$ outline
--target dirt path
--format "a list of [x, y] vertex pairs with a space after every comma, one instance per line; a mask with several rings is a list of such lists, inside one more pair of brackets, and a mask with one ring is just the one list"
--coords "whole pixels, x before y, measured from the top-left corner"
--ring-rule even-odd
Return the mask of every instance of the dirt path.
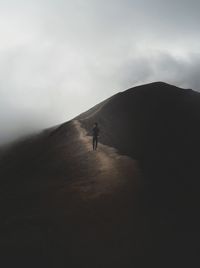
[[[48, 146], [41, 147], [41, 152], [37, 168], [39, 173], [26, 174], [25, 181], [18, 186], [17, 191], [14, 186], [9, 192], [8, 198], [2, 200], [2, 205], [7, 204], [5, 212], [2, 233], [1, 252], [6, 256], [19, 256], [27, 265], [21, 267], [27, 267], [28, 262], [30, 267], [37, 267], [104, 268], [134, 267], [133, 263], [141, 263], [141, 256], [143, 256], [146, 227], [144, 223], [140, 189], [141, 175], [136, 161], [126, 156], [119, 155], [115, 149], [100, 143], [97, 151], [92, 151], [92, 140], [78, 120], [74, 120], [54, 131]], [[30, 259], [36, 261], [30, 264]], [[6, 265], [11, 268], [14, 265]], [[13, 258], [11, 262], [16, 263]], [[9, 258], [5, 258], [7, 263]]]
[[141, 208], [140, 187], [141, 175], [136, 161], [126, 156], [119, 155], [115, 149], [100, 143], [97, 151], [92, 151], [92, 138], [87, 133], [78, 120], [74, 120], [70, 126], [71, 137], [63, 139], [69, 144], [68, 150], [63, 149], [64, 156], [71, 161], [66, 165], [67, 168], [71, 167], [69, 174], [64, 181], [49, 197], [47, 202], [49, 207], [48, 219], [49, 231], [48, 236], [50, 241], [49, 246], [49, 255], [54, 267], [63, 267], [62, 263], [67, 263], [69, 267], [100, 268], [110, 268], [133, 267], [133, 263], [140, 262], [143, 254], [144, 226], [143, 212]]
[[[81, 127], [81, 123], [77, 120], [73, 120], [73, 124], [78, 133], [80, 143], [84, 145], [85, 152], [84, 153], [90, 157], [88, 158], [92, 158], [91, 165], [94, 170], [88, 174], [88, 178], [85, 178], [85, 180], [78, 180], [70, 186], [83, 194], [81, 195], [88, 198], [95, 198], [102, 195], [109, 194], [118, 190], [122, 187], [124, 183], [130, 183], [135, 184], [135, 187], [138, 187], [139, 171], [136, 161], [126, 156], [119, 155], [116, 149], [99, 143], [97, 151], [92, 151], [92, 137], [87, 135], [87, 133], [85, 129]], [[93, 174], [91, 178], [89, 174]]]

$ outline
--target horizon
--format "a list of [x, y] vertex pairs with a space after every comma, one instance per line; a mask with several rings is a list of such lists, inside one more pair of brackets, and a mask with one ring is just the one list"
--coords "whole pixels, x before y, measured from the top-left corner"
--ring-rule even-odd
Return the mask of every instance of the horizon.
[[63, 121], [56, 124], [50, 126], [46, 128], [37, 129], [29, 131], [30, 132], [25, 132], [21, 135], [17, 137], [17, 136], [12, 139], [5, 142], [6, 141], [3, 141], [2, 145], [0, 140], [0, 146], [4, 146], [3, 145], [7, 146], [11, 145], [16, 142], [20, 141], [32, 136], [33, 135], [37, 135], [44, 131], [47, 131], [60, 126], [66, 123], [71, 121], [77, 117], [83, 114], [93, 108], [97, 105], [118, 94], [119, 93], [124, 93], [129, 90], [153, 84], [159, 84], [157, 83], [168, 85], [170, 86], [180, 88], [178, 89], [188, 90], [188, 89], [193, 91], [196, 92], [200, 93], [200, 92], [193, 90], [195, 89], [180, 87], [177, 85], [173, 85], [163, 81], [154, 81], [144, 84], [139, 84], [120, 91], [118, 91], [114, 94], [109, 96], [106, 98], [95, 104], [94, 104], [86, 110], [82, 111], [81, 113], [77, 114], [71, 118], [66, 121]]

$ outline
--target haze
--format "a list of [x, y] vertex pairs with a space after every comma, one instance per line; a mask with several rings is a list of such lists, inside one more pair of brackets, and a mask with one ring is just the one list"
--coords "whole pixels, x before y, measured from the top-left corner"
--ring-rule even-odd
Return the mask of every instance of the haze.
[[163, 81], [187, 88], [200, 89], [200, 78], [199, 74], [200, 60], [199, 42], [200, 4], [198, 0], [173, 0], [168, 1], [160, 0], [112, 0], [108, 1], [86, 0], [48, 0], [8, 0], [4, 1], [0, 0], [0, 32], [1, 36], [0, 49], [0, 143], [4, 142], [33, 131], [52, 126], [68, 120], [84, 111], [106, 98], [120, 91], [136, 85], [154, 81]]

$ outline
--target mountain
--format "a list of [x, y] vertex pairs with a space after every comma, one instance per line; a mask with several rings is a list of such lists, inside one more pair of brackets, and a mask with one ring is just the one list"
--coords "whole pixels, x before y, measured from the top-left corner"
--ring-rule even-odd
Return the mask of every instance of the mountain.
[[[200, 94], [190, 89], [183, 89], [161, 82], [157, 82], [132, 88], [111, 97], [70, 121], [54, 128], [46, 130], [39, 135], [31, 137], [12, 146], [1, 157], [0, 161], [2, 222], [1, 222], [2, 238], [0, 242], [2, 257], [12, 256], [11, 263], [19, 259], [21, 264], [25, 266], [27, 261], [33, 260], [29, 266], [54, 267], [120, 267], [165, 267], [194, 266], [198, 259], [200, 192], [199, 148], [200, 126]], [[94, 122], [98, 122], [100, 127], [100, 146], [96, 153], [91, 150], [91, 129]]]

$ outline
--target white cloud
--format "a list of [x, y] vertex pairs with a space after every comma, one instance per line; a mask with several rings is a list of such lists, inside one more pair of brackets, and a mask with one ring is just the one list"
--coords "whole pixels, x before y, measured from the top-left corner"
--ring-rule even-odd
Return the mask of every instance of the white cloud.
[[59, 0], [55, 1], [49, 0], [21, 0], [17, 1], [11, 0], [4, 1], [0, 0], [0, 112], [0, 120], [1, 128], [0, 139], [4, 140], [6, 136], [15, 136], [26, 129], [32, 130], [47, 127], [68, 120], [97, 103], [115, 93], [131, 86], [156, 80], [162, 80], [182, 86], [200, 88], [198, 69], [200, 63], [199, 48], [199, 36], [198, 27], [200, 20], [198, 12], [200, 5], [199, 1], [176, 0], [172, 1], [156, 0], [147, 1], [143, 0], [113, 0], [107, 1], [85, 0]]

